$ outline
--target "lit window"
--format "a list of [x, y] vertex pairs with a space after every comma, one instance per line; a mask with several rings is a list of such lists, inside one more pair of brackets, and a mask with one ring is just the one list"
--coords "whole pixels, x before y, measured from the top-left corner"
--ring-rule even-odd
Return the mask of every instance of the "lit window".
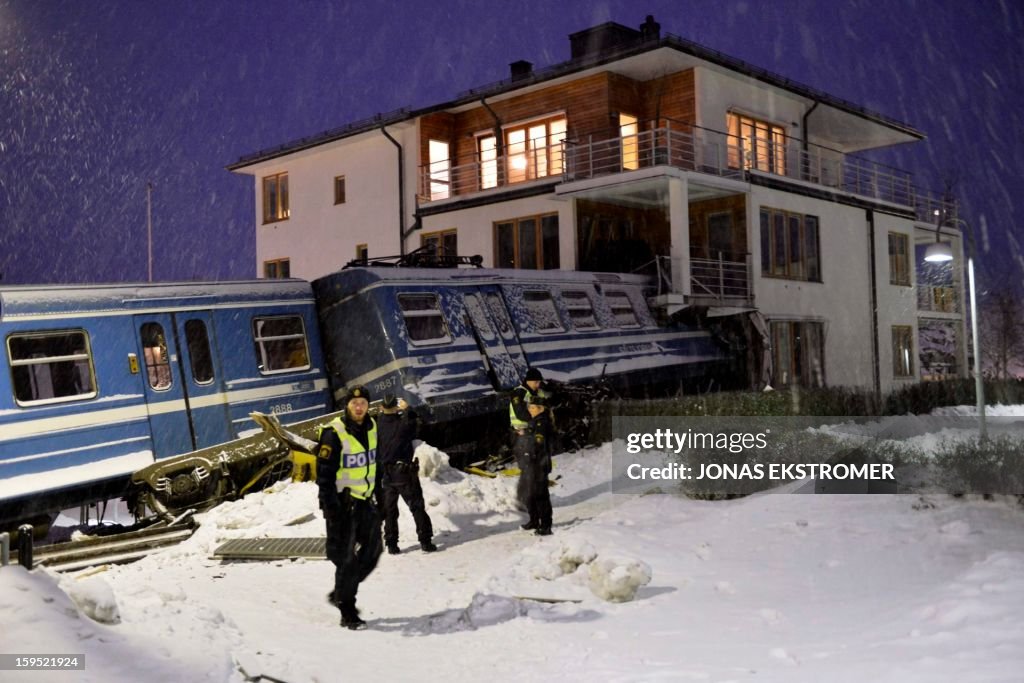
[[356, 255], [356, 259], [364, 263], [368, 261], [368, 244], [358, 244], [355, 249]]
[[[728, 112], [727, 117], [728, 130], [730, 137], [728, 144], [729, 158], [729, 167], [736, 168], [755, 169], [781, 175], [786, 175], [785, 129], [781, 126], [738, 114]], [[742, 151], [742, 165], [740, 155]]]
[[457, 229], [449, 229], [441, 231], [429, 233], [421, 234], [421, 247], [428, 247], [435, 259], [441, 261], [447, 258], [453, 258], [458, 255], [457, 236]]
[[25, 405], [91, 398], [97, 394], [88, 336], [84, 331], [56, 331], [36, 334], [12, 334], [7, 340], [8, 353], [14, 396], [19, 405]]
[[284, 172], [263, 178], [263, 223], [269, 223], [288, 219], [290, 214], [288, 196], [288, 172]]
[[173, 383], [166, 338], [163, 328], [159, 323], [148, 322], [141, 325], [140, 334], [149, 385], [152, 389], [160, 391], [166, 390], [171, 387]]
[[430, 139], [428, 144], [430, 184], [430, 200], [444, 199], [450, 197], [450, 154], [448, 142]]
[[622, 166], [624, 170], [634, 170], [639, 168], [639, 158], [638, 135], [639, 129], [637, 117], [621, 113], [619, 115], [619, 122], [621, 142]]
[[497, 187], [498, 183], [498, 174], [496, 138], [492, 135], [488, 136], [482, 136], [478, 138], [478, 149], [480, 168], [480, 185], [481, 189], [487, 189]]

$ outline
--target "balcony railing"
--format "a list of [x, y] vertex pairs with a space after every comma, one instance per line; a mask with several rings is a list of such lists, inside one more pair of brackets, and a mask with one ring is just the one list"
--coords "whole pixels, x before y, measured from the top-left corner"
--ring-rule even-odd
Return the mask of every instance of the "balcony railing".
[[[744, 260], [728, 260], [723, 252], [718, 252], [717, 257], [707, 258], [691, 256], [689, 277], [691, 286], [691, 296], [695, 298], [720, 300], [724, 303], [734, 303], [750, 301], [752, 297], [750, 273], [751, 269], [750, 255], [743, 255]], [[659, 256], [653, 263], [656, 270], [657, 294], [665, 294], [672, 291], [672, 258], [667, 256]], [[705, 250], [692, 249], [691, 253], [705, 255]], [[642, 270], [650, 270], [646, 265]]]
[[919, 285], [917, 288], [918, 310], [927, 312], [950, 313], [959, 313], [960, 311], [956, 288], [948, 285], [942, 286]]
[[937, 195], [915, 188], [910, 173], [883, 164], [791, 138], [782, 144], [765, 138], [743, 139], [721, 132], [686, 123], [667, 121], [663, 126], [643, 131], [635, 135], [569, 141], [548, 146], [541, 145], [524, 153], [496, 156], [492, 159], [473, 158], [453, 166], [449, 160], [421, 167], [419, 193], [421, 203], [435, 202], [545, 179], [570, 182], [658, 166], [666, 166], [723, 177], [744, 178], [748, 172], [778, 176], [902, 206], [912, 208], [920, 222], [935, 222], [935, 210], [942, 209], [947, 217], [955, 214], [955, 207]]

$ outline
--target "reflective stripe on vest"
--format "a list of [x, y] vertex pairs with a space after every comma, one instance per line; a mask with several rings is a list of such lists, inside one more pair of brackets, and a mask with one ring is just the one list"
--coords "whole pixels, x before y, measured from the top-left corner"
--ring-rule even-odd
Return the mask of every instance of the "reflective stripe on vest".
[[[515, 413], [512, 401], [510, 399], [509, 408], [510, 424], [513, 429], [518, 430], [526, 429], [528, 423], [519, 419]], [[526, 391], [524, 398], [525, 403], [528, 405], [530, 401], [535, 395], [528, 387], [524, 387]], [[543, 389], [538, 389], [537, 396], [544, 398], [549, 398], [551, 394]]]
[[344, 423], [340, 418], [336, 418], [327, 425], [337, 433], [342, 446], [340, 464], [336, 478], [336, 485], [338, 492], [347, 487], [353, 497], [366, 500], [372, 496], [375, 484], [376, 472], [377, 430], [372, 418], [367, 417], [371, 422], [372, 428], [367, 431], [368, 450], [353, 436], [345, 428]]

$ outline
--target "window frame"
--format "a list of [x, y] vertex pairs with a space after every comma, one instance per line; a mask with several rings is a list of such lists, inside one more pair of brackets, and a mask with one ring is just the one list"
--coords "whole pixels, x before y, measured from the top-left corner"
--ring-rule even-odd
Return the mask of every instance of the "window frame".
[[[821, 380], [821, 387], [827, 386], [825, 358], [825, 329], [824, 322], [817, 320], [770, 320], [769, 331], [772, 347], [773, 376], [772, 381], [777, 386], [797, 386], [809, 388], [817, 387], [812, 378], [814, 358], [818, 358], [820, 364]], [[784, 369], [789, 373], [790, 380], [784, 382], [781, 375], [783, 368], [780, 362], [784, 350], [788, 359]], [[799, 348], [794, 344], [794, 340], [800, 340]], [[795, 368], [800, 374], [792, 373]], [[781, 340], [785, 336], [785, 344]], [[781, 334], [785, 328], [785, 335]]]
[[[776, 123], [730, 109], [727, 113], [726, 127], [729, 137], [727, 148], [728, 164], [730, 168], [741, 168], [739, 150], [743, 150], [743, 160], [742, 169], [747, 170], [756, 170], [782, 176], [786, 175], [788, 166], [786, 156], [787, 133], [784, 125]], [[759, 136], [757, 132], [766, 132], [765, 136]]]
[[638, 117], [625, 112], [619, 112], [617, 117], [619, 127], [621, 164], [623, 170], [636, 170], [640, 168], [639, 145], [640, 122]]
[[[759, 211], [759, 223], [761, 258], [761, 277], [783, 279], [805, 282], [823, 282], [820, 252], [820, 221], [818, 216], [793, 212], [762, 206]], [[795, 226], [797, 241], [793, 240]]]
[[[441, 305], [440, 297], [435, 292], [413, 291], [406, 291], [396, 293], [396, 300], [406, 332], [406, 337], [410, 345], [417, 347], [424, 347], [445, 345], [453, 343], [453, 336]], [[412, 330], [408, 323], [408, 318], [426, 317], [435, 315], [439, 318], [444, 332], [444, 336], [427, 339], [414, 339]], [[403, 301], [406, 297], [429, 298], [433, 300], [436, 308], [428, 309], [416, 309], [406, 310], [403, 306]]]
[[368, 243], [361, 243], [356, 245], [355, 250], [355, 256], [356, 260], [364, 262], [368, 262], [369, 258], [368, 251]]
[[[429, 137], [427, 144], [429, 185], [428, 192], [431, 201], [451, 198], [452, 193], [451, 170], [451, 145], [449, 141]], [[444, 158], [440, 158], [439, 154], [442, 144], [444, 148]]]
[[[263, 275], [264, 279], [290, 279], [290, 257], [266, 260], [263, 263]], [[282, 271], [282, 265], [288, 274], [279, 275]], [[274, 275], [269, 274], [272, 267], [274, 271]]]
[[[493, 222], [493, 243], [495, 267], [528, 270], [558, 270], [561, 264], [560, 251], [560, 224], [558, 211], [497, 221]], [[532, 259], [533, 267], [524, 267], [523, 251], [524, 243], [523, 224], [533, 221], [532, 234], [533, 252]], [[506, 263], [502, 238], [502, 226], [511, 226], [512, 253], [510, 265]], [[546, 229], [553, 226], [554, 235], [546, 234]], [[544, 246], [552, 244], [556, 247], [552, 250]], [[551, 218], [555, 219], [553, 223], [549, 222]]]
[[[891, 325], [891, 332], [892, 368], [894, 380], [915, 379], [915, 353], [913, 325]], [[900, 344], [904, 339], [907, 343], [905, 347]]]
[[[567, 330], [551, 291], [547, 289], [523, 288], [522, 293], [523, 304], [532, 331], [539, 334], [556, 334]], [[542, 302], [550, 305], [550, 315], [547, 319], [557, 322], [557, 327], [542, 327], [537, 324], [546, 320], [534, 315], [530, 303]], [[530, 296], [539, 297], [530, 301]]]
[[[433, 242], [432, 252], [435, 257], [439, 259], [442, 255], [446, 256], [453, 257], [458, 255], [457, 235], [457, 228], [448, 228], [431, 232], [421, 233], [420, 242], [421, 248], [428, 246], [428, 242]], [[452, 248], [449, 250], [449, 242]]]
[[[251, 317], [250, 332], [258, 371], [262, 375], [275, 375], [285, 373], [308, 371], [311, 366], [311, 358], [308, 338], [303, 317], [298, 314], [285, 314], [281, 315], [259, 315]], [[303, 341], [306, 363], [300, 366], [290, 366], [267, 369], [270, 359], [276, 357], [276, 354], [271, 353], [263, 342], [271, 341], [294, 340], [299, 338]], [[262, 332], [257, 331], [259, 321], [285, 320], [294, 319], [299, 321], [301, 332], [284, 334], [262, 336]]]
[[[262, 191], [263, 221], [264, 225], [288, 220], [290, 216], [289, 193], [289, 180], [287, 171], [280, 172], [262, 177]], [[270, 188], [273, 184], [275, 189], [272, 193]]]
[[[11, 380], [11, 394], [18, 407], [27, 408], [95, 399], [98, 395], [98, 384], [91, 346], [91, 341], [88, 331], [83, 328], [72, 328], [55, 330], [41, 330], [10, 333], [5, 339], [8, 369]], [[23, 400], [18, 397], [16, 388], [15, 367], [25, 367], [37, 365], [49, 365], [59, 362], [72, 362], [76, 364], [82, 360], [87, 361], [88, 376], [91, 386], [91, 391], [69, 395], [38, 399]], [[84, 343], [84, 352], [60, 356], [46, 356], [42, 358], [23, 358], [15, 359], [11, 346], [11, 341], [20, 338], [35, 338], [69, 336], [74, 334], [80, 334]]]
[[[620, 289], [608, 289], [606, 288], [603, 293], [604, 300], [611, 314], [613, 322], [616, 328], [623, 329], [633, 329], [642, 327], [642, 324], [632, 299], [629, 295], [627, 291]], [[624, 311], [627, 306], [613, 304], [614, 299], [623, 299], [628, 303], [628, 307], [633, 319], [633, 323], [629, 324], [621, 324], [615, 310]]]
[[[893, 231], [888, 231], [889, 281], [890, 285], [912, 287], [912, 281], [910, 267], [910, 237], [905, 233]], [[899, 244], [902, 244], [902, 253], [899, 252]], [[898, 247], [894, 252], [894, 245]]]
[[[185, 341], [189, 356], [189, 366], [192, 379], [196, 385], [205, 386], [212, 384], [216, 377], [216, 371], [213, 359], [213, 347], [210, 339], [209, 328], [205, 319], [189, 317], [183, 322], [183, 329], [185, 333]], [[190, 327], [194, 322], [202, 326], [203, 337], [202, 339], [205, 344], [205, 349], [202, 354], [197, 354], [193, 343], [194, 339], [190, 332]], [[208, 365], [210, 376], [205, 380], [199, 380], [197, 373], [197, 357], [201, 358], [204, 355]]]
[[347, 197], [346, 176], [343, 174], [334, 177], [334, 205], [339, 205], [347, 203]]

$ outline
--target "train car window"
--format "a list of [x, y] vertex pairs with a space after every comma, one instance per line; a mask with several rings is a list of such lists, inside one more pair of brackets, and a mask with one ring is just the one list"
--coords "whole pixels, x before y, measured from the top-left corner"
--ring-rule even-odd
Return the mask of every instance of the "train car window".
[[495, 340], [495, 334], [478, 296], [474, 294], [469, 294], [465, 296], [465, 303], [472, 323], [480, 337], [487, 341]]
[[550, 292], [543, 290], [530, 291], [523, 291], [523, 299], [535, 328], [538, 332], [547, 333], [561, 331], [565, 329], [559, 316]]
[[16, 402], [23, 406], [90, 398], [97, 394], [88, 335], [83, 331], [59, 331], [55, 332], [24, 334], [13, 334], [7, 339], [8, 355]]
[[209, 384], [214, 379], [214, 372], [210, 344], [206, 325], [202, 320], [190, 319], [185, 322], [185, 330], [186, 340], [189, 352], [192, 376], [196, 384]]
[[591, 330], [600, 328], [595, 316], [592, 303], [586, 292], [575, 290], [562, 290], [562, 297], [573, 328], [577, 330]]
[[149, 386], [155, 390], [166, 390], [172, 386], [172, 377], [166, 340], [163, 328], [160, 324], [153, 322], [141, 324], [140, 333]]
[[631, 302], [626, 292], [614, 290], [606, 290], [604, 294], [612, 314], [614, 321], [617, 326], [622, 328], [639, 327], [638, 318]]
[[497, 293], [487, 293], [485, 297], [488, 308], [502, 338], [508, 340], [513, 339], [514, 333], [508, 313], [502, 300]]
[[304, 370], [310, 368], [308, 348], [302, 317], [297, 316], [284, 316], [271, 318], [253, 318], [253, 332], [254, 346], [260, 373], [265, 374], [288, 371]]
[[414, 344], [418, 345], [446, 343], [451, 341], [451, 336], [441, 311], [438, 299], [435, 294], [398, 294], [398, 300], [409, 336], [410, 341]]

